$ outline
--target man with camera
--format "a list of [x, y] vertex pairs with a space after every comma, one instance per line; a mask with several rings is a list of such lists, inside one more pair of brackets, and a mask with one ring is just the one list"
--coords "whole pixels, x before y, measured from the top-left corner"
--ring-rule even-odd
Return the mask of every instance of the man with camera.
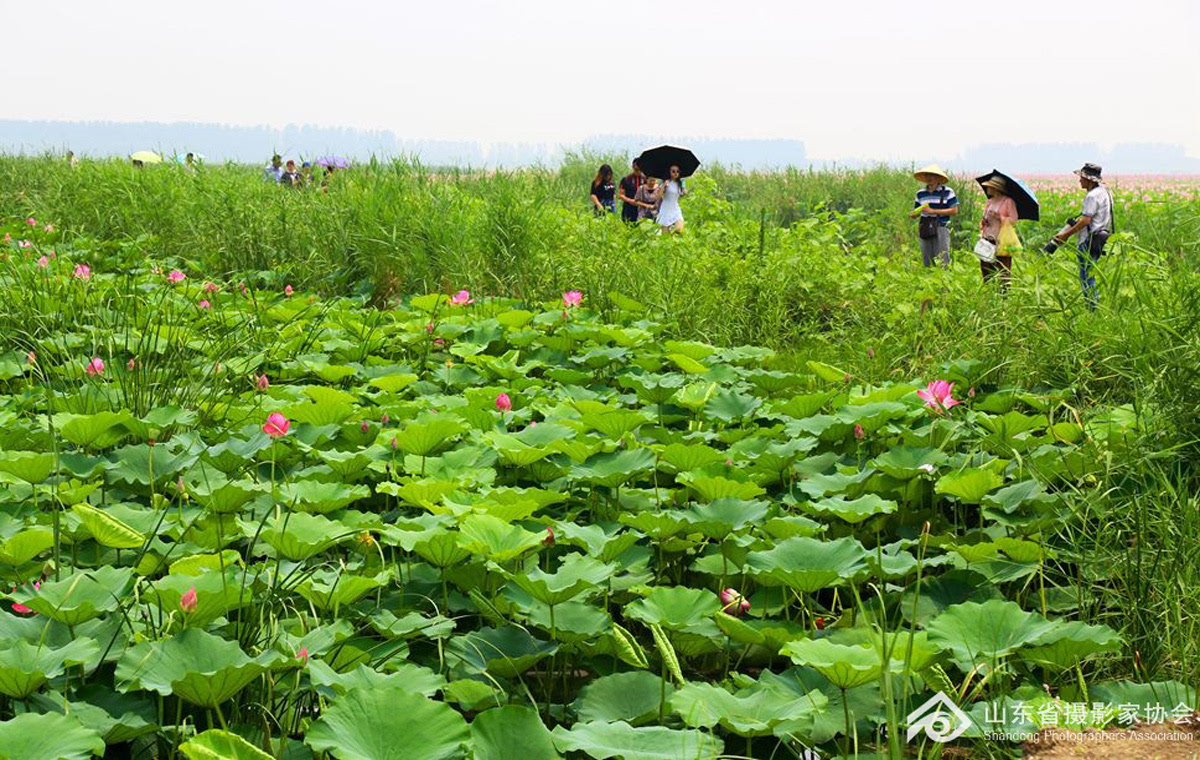
[[1074, 233], [1077, 237], [1077, 260], [1079, 264], [1079, 276], [1084, 296], [1089, 308], [1093, 310], [1098, 306], [1099, 294], [1094, 274], [1093, 267], [1104, 253], [1107, 242], [1114, 230], [1112, 194], [1102, 185], [1101, 166], [1086, 162], [1081, 169], [1074, 172], [1079, 178], [1080, 185], [1086, 192], [1080, 216], [1067, 219], [1067, 225], [1054, 236], [1044, 249], [1048, 253], [1052, 253]]

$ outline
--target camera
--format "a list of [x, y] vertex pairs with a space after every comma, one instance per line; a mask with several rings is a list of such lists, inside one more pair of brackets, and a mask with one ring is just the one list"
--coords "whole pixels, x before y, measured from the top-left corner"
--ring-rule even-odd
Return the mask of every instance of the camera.
[[1049, 254], [1055, 253], [1061, 244], [1057, 239], [1051, 238], [1042, 249], [1044, 253]]

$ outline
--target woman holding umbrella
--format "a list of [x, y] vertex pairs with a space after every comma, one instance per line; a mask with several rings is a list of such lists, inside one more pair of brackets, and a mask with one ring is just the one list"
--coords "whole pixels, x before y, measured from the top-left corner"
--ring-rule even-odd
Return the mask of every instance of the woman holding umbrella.
[[654, 199], [659, 205], [656, 221], [663, 232], [682, 232], [685, 222], [679, 202], [681, 197], [688, 194], [681, 177], [681, 168], [677, 165], [671, 165], [667, 173], [669, 178], [655, 191]]
[[976, 178], [988, 197], [980, 225], [980, 237], [995, 246], [994, 261], [981, 256], [981, 270], [984, 281], [989, 281], [999, 273], [1001, 282], [1001, 292], [1007, 292], [1011, 280], [1012, 254], [1022, 248], [1015, 226], [1018, 219], [1038, 220], [1040, 216], [1038, 201], [1031, 191], [1018, 181], [994, 169], [992, 173]]

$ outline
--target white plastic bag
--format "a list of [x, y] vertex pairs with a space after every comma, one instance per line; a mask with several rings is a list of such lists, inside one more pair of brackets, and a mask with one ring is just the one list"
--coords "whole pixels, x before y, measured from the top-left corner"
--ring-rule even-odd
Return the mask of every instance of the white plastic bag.
[[996, 261], [996, 245], [982, 236], [977, 242], [973, 250], [974, 254], [983, 262], [992, 263]]

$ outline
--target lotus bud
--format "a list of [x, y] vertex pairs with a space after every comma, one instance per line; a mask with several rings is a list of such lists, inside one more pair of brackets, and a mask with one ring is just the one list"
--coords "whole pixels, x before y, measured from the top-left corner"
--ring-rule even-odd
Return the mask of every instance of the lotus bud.
[[303, 647], [296, 653], [295, 658], [300, 661], [302, 666], [307, 665], [309, 659], [309, 655], [307, 647]]
[[390, 446], [393, 450], [397, 449], [397, 438], [393, 437], [390, 442]]
[[739, 617], [750, 609], [750, 602], [743, 597], [738, 591], [732, 588], [726, 588], [719, 592], [719, 597], [722, 603], [722, 611], [734, 617]]
[[365, 434], [369, 432], [370, 427], [369, 423], [365, 420], [363, 420], [360, 426], [360, 431]]
[[131, 357], [127, 362], [126, 367], [127, 367], [127, 371], [131, 372], [135, 371], [136, 367], [136, 362], [135, 358]]
[[198, 606], [198, 600], [197, 593], [193, 585], [187, 592], [182, 595], [179, 604], [182, 611], [186, 614], [190, 614], [195, 612]]
[[289, 284], [285, 286], [284, 291], [285, 296], [290, 298], [293, 295], [294, 291], [291, 285]]
[[502, 412], [506, 412], [511, 411], [513, 405], [511, 400], [507, 393], [500, 393], [495, 400], [495, 404], [497, 409]]
[[386, 412], [381, 415], [380, 421], [381, 425], [386, 425], [389, 423], [390, 419], [389, 415]]
[[824, 630], [826, 626], [826, 621], [824, 617], [817, 617], [814, 621], [814, 625], [817, 630]]
[[270, 384], [268, 376], [264, 373], [256, 378], [255, 384], [258, 391], [265, 391], [269, 388]]
[[551, 527], [546, 527], [547, 535], [543, 539], [541, 543], [545, 546], [549, 547], [554, 546], [555, 542], [555, 534]]
[[856, 424], [854, 427], [854, 435], [856, 439], [861, 440], [865, 437], [865, 433], [863, 428], [861, 424]]

